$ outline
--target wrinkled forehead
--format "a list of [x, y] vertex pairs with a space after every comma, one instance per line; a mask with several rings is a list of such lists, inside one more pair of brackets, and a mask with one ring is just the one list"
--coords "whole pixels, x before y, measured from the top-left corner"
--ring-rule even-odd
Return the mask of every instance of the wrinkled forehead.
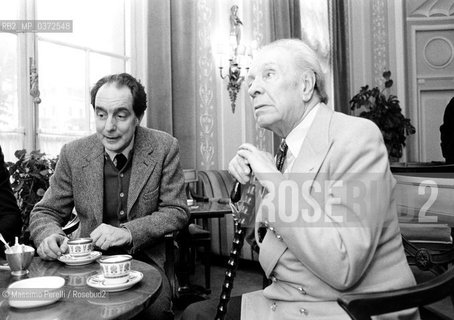
[[285, 48], [276, 46], [268, 46], [270, 47], [265, 47], [258, 51], [256, 55], [255, 55], [251, 64], [250, 71], [253, 73], [259, 72], [259, 71], [268, 67], [272, 67], [281, 69], [285, 70], [294, 65], [293, 55], [290, 51]]

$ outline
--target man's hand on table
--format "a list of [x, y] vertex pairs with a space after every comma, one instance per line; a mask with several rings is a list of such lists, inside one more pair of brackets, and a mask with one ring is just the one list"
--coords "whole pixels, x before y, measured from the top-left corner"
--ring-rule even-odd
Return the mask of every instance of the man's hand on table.
[[54, 260], [66, 252], [68, 248], [67, 244], [68, 238], [60, 234], [52, 234], [44, 239], [38, 247], [37, 252], [42, 259], [47, 260]]
[[125, 228], [121, 227], [116, 227], [103, 223], [96, 228], [90, 235], [93, 240], [93, 245], [98, 247], [102, 250], [106, 250], [111, 247], [118, 246], [129, 245], [132, 241], [132, 236], [129, 230]]

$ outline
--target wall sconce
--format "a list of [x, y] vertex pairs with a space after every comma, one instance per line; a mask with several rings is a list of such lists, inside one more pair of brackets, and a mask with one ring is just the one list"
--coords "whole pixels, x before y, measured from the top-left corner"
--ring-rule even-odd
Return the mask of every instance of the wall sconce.
[[[252, 48], [241, 45], [241, 28], [243, 24], [237, 15], [238, 11], [238, 6], [235, 5], [231, 7], [230, 22], [230, 30], [229, 45], [227, 49], [218, 49], [218, 54], [217, 62], [221, 79], [227, 79], [227, 89], [230, 98], [232, 111], [234, 114], [235, 110], [237, 96], [243, 81], [249, 69], [252, 56]], [[228, 72], [224, 74], [223, 71], [224, 67], [228, 68]], [[224, 65], [228, 60], [228, 66]]]

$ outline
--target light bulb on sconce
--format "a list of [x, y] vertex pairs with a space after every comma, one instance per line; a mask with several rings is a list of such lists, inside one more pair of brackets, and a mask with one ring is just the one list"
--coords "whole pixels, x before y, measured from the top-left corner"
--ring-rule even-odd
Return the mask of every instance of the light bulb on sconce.
[[[234, 113], [235, 111], [237, 95], [240, 90], [242, 83], [249, 69], [252, 57], [252, 50], [256, 48], [256, 46], [247, 47], [241, 44], [241, 28], [243, 24], [237, 15], [238, 11], [238, 6], [235, 5], [231, 7], [229, 44], [227, 48], [218, 49], [218, 62], [219, 72], [221, 79], [227, 79], [227, 89], [231, 103], [232, 112]], [[226, 73], [223, 72], [224, 66], [228, 59], [228, 65], [224, 67], [228, 68]]]

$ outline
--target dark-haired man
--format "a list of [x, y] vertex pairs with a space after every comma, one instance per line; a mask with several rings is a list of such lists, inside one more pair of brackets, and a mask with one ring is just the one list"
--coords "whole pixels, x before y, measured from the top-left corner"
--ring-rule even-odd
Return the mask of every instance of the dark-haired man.
[[50, 182], [50, 186], [43, 198], [32, 211], [30, 221], [31, 236], [35, 243], [39, 255], [44, 259], [55, 259], [67, 250], [66, 239], [61, 228], [68, 220], [74, 207], [80, 219], [80, 237], [92, 237], [95, 246], [110, 253], [130, 253], [136, 258], [154, 265], [159, 269], [163, 277], [163, 287], [158, 298], [148, 310], [154, 319], [170, 319], [174, 316], [171, 311], [170, 288], [163, 271], [165, 256], [163, 238], [164, 234], [183, 228], [188, 221], [189, 217], [184, 190], [184, 179], [180, 164], [178, 141], [167, 133], [141, 127], [139, 124], [146, 108], [146, 94], [142, 85], [131, 75], [123, 73], [104, 77], [98, 81], [91, 91], [91, 102], [95, 112], [96, 134], [71, 142], [62, 148], [55, 172]]
[[454, 164], [454, 96], [450, 101], [446, 107], [443, 118], [443, 123], [440, 127], [441, 139], [441, 148], [443, 156], [446, 160], [446, 164]]
[[[9, 178], [9, 174], [5, 164], [4, 157], [0, 146], [0, 232], [3, 236], [7, 242], [12, 243], [15, 236], [20, 236], [22, 224], [20, 213], [19, 209], [10, 184]], [[4, 257], [4, 251], [0, 249], [0, 257]]]

